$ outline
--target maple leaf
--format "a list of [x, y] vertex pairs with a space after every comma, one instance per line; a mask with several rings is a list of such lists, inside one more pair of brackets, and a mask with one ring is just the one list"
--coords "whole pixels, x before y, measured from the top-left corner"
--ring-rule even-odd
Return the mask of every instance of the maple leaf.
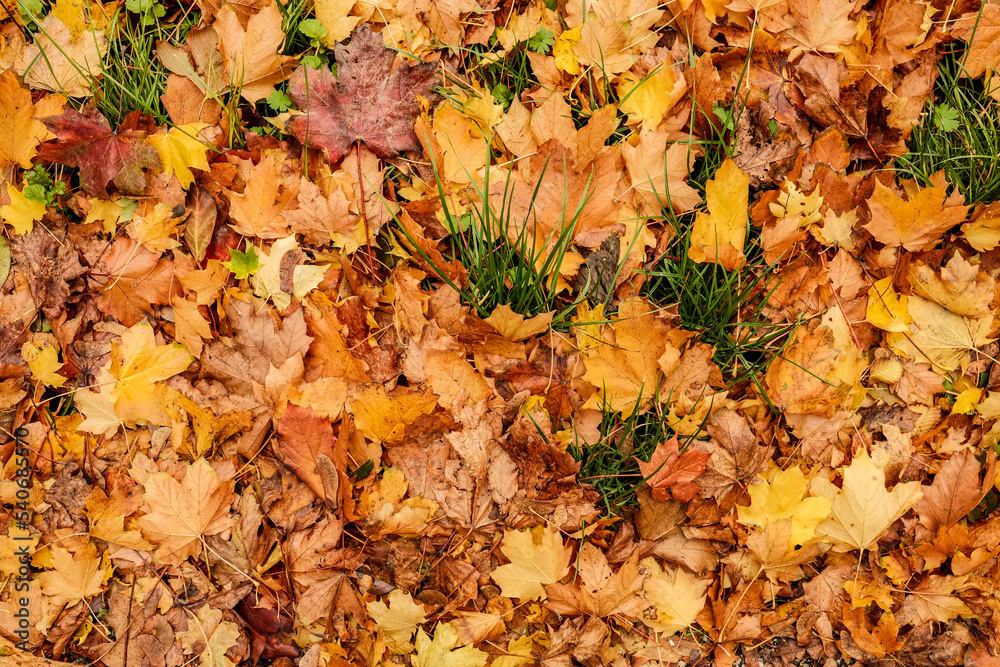
[[636, 458], [640, 470], [651, 490], [652, 497], [657, 501], [664, 502], [672, 498], [684, 502], [691, 501], [701, 489], [692, 482], [703, 473], [712, 453], [702, 452], [692, 447], [680, 454], [677, 435], [664, 442], [658, 443], [648, 463]]
[[433, 103], [440, 97], [430, 90], [437, 84], [437, 63], [402, 64], [393, 71], [392, 66], [396, 53], [383, 45], [382, 37], [363, 25], [356, 30], [349, 45], [339, 44], [334, 48], [338, 73], [336, 79], [327, 68], [309, 72], [302, 66], [292, 75], [289, 87], [290, 98], [307, 114], [291, 118], [285, 127], [302, 142], [326, 150], [331, 162], [339, 161], [356, 141], [364, 142], [378, 157], [389, 158], [406, 151], [418, 151], [421, 147], [413, 128], [413, 118], [419, 110], [418, 95]]
[[95, 487], [86, 501], [86, 513], [88, 518], [90, 534], [94, 537], [131, 549], [149, 551], [153, 549], [153, 545], [143, 539], [139, 530], [125, 530], [125, 518], [139, 509], [142, 503], [141, 496], [122, 484], [116, 487], [107, 496], [100, 487]]
[[941, 240], [942, 233], [965, 221], [968, 210], [967, 206], [962, 205], [961, 194], [957, 191], [947, 198], [947, 187], [924, 187], [906, 201], [876, 179], [873, 194], [866, 202], [871, 214], [871, 221], [864, 226], [876, 240], [890, 247], [901, 247], [910, 251], [930, 250]]
[[11, 202], [0, 207], [0, 217], [4, 223], [10, 224], [14, 229], [15, 233], [22, 235], [31, 233], [35, 222], [41, 220], [45, 214], [47, 208], [44, 204], [28, 199], [23, 195], [23, 191], [9, 185], [7, 192]]
[[172, 128], [166, 133], [153, 134], [146, 139], [158, 152], [164, 173], [175, 173], [182, 188], [187, 189], [195, 180], [190, 168], [208, 171], [209, 165], [206, 156], [209, 146], [199, 137], [199, 133], [209, 126], [204, 123], [191, 123]]
[[950, 528], [963, 518], [977, 506], [993, 485], [996, 469], [995, 461], [988, 467], [984, 481], [980, 482], [981, 466], [971, 449], [963, 449], [946, 460], [935, 475], [933, 483], [923, 489], [923, 497], [915, 508], [922, 524], [932, 531], [937, 531], [941, 528]]
[[275, 91], [275, 85], [287, 79], [295, 62], [295, 58], [279, 55], [285, 36], [282, 30], [282, 14], [275, 2], [268, 2], [261, 10], [249, 18], [244, 28], [232, 7], [227, 3], [217, 14], [213, 27], [218, 36], [218, 45], [223, 57], [226, 83], [253, 105]]
[[362, 493], [358, 505], [358, 512], [367, 522], [367, 533], [371, 539], [377, 539], [392, 534], [408, 537], [419, 536], [427, 527], [427, 523], [438, 509], [438, 505], [434, 501], [417, 496], [404, 499], [409, 486], [401, 470], [394, 468], [386, 470], [376, 486], [370, 490]]
[[168, 473], [155, 472], [148, 475], [144, 484], [146, 492], [144, 498], [151, 512], [139, 519], [138, 526], [146, 538], [157, 545], [156, 559], [159, 563], [177, 565], [189, 557], [198, 555], [202, 547], [201, 538], [222, 533], [230, 528], [229, 507], [232, 500], [233, 481], [220, 483], [217, 473], [205, 459], [201, 458], [185, 467], [183, 481], [179, 482]]
[[763, 529], [771, 523], [791, 518], [790, 545], [801, 545], [813, 538], [816, 527], [829, 516], [832, 502], [827, 498], [803, 497], [807, 493], [808, 482], [799, 468], [795, 466], [783, 471], [775, 473], [772, 480], [749, 486], [747, 490], [752, 502], [749, 507], [737, 506], [738, 519], [746, 525], [753, 525]]
[[954, 595], [954, 591], [964, 585], [969, 578], [965, 576], [943, 576], [932, 574], [906, 597], [898, 613], [900, 619], [915, 626], [931, 621], [946, 623], [957, 617], [972, 618], [976, 616], [961, 599]]
[[283, 310], [289, 306], [293, 297], [300, 300], [319, 285], [326, 271], [326, 267], [314, 265], [298, 264], [298, 259], [304, 256], [293, 235], [275, 241], [267, 253], [260, 251], [262, 261], [257, 272], [252, 281], [256, 295], [272, 301], [278, 310]]
[[[40, 119], [57, 138], [56, 142], [46, 142], [40, 145], [37, 156], [41, 159], [79, 168], [81, 184], [90, 195], [108, 198], [106, 188], [110, 181], [123, 193], [135, 195], [143, 192], [147, 182], [143, 169], [160, 171], [161, 163], [156, 150], [145, 142], [147, 132], [132, 128], [113, 132], [107, 120], [95, 107], [88, 104], [83, 113], [70, 109], [57, 116], [49, 116]], [[123, 128], [135, 122], [139, 116], [133, 115], [123, 123]]]
[[24, 169], [31, 169], [31, 159], [36, 155], [38, 142], [45, 138], [48, 132], [44, 125], [34, 118], [36, 111], [30, 91], [23, 87], [12, 69], [6, 69], [0, 76], [0, 170], [17, 164]]
[[387, 599], [389, 604], [379, 601], [368, 602], [366, 606], [368, 612], [375, 621], [379, 629], [380, 634], [387, 640], [388, 648], [394, 653], [400, 654], [409, 652], [411, 648], [410, 641], [417, 629], [427, 618], [423, 604], [415, 603], [411, 595], [396, 588], [388, 594]]
[[908, 332], [912, 318], [908, 311], [908, 297], [897, 293], [892, 285], [892, 277], [888, 277], [878, 281], [869, 289], [866, 318], [869, 323], [883, 330], [893, 332]]
[[47, 386], [56, 387], [62, 387], [68, 379], [56, 372], [64, 365], [58, 360], [59, 348], [52, 345], [44, 345], [40, 347], [30, 342], [25, 342], [20, 353], [31, 369], [33, 377]]
[[417, 633], [416, 644], [416, 653], [413, 660], [414, 667], [486, 667], [488, 654], [471, 646], [464, 646], [460, 648], [455, 648], [458, 641], [457, 631], [449, 623], [440, 623], [436, 626], [433, 639], [429, 637], [421, 630]]
[[749, 194], [749, 178], [732, 159], [726, 159], [706, 185], [706, 196], [708, 213], [698, 212], [692, 227], [688, 255], [691, 260], [698, 263], [715, 262], [732, 271], [738, 270], [746, 260], [743, 253], [747, 222], [747, 206]]
[[415, 391], [399, 387], [387, 393], [382, 383], [372, 383], [358, 386], [351, 395], [350, 409], [358, 429], [369, 439], [381, 443], [397, 442], [402, 439], [406, 427], [422, 415], [429, 414], [438, 402], [437, 396], [429, 392]]
[[236, 231], [245, 236], [254, 236], [265, 239], [279, 238], [288, 234], [288, 225], [284, 216], [291, 206], [295, 189], [286, 187], [283, 189], [279, 174], [284, 153], [268, 153], [259, 162], [251, 168], [243, 193], [229, 192], [231, 223]]
[[586, 614], [601, 617], [620, 615], [636, 618], [651, 603], [637, 594], [642, 588], [645, 577], [640, 574], [637, 551], [614, 573], [611, 568], [606, 555], [598, 547], [586, 542], [581, 548], [578, 562], [579, 586], [573, 586], [557, 583], [546, 586], [548, 600], [546, 607], [557, 613], [568, 615]]
[[100, 593], [105, 579], [106, 568], [102, 567], [103, 558], [98, 556], [95, 543], [88, 541], [85, 548], [75, 556], [66, 549], [54, 545], [50, 547], [51, 559], [53, 568], [38, 575], [37, 579], [43, 593], [51, 599], [52, 604], [56, 607], [70, 606]]
[[584, 379], [600, 390], [584, 407], [599, 409], [604, 401], [613, 410], [631, 413], [634, 409], [647, 410], [646, 400], [656, 394], [661, 371], [660, 359], [680, 358], [680, 346], [686, 337], [683, 332], [672, 330], [653, 313], [649, 304], [640, 300], [630, 300], [619, 306], [618, 319], [611, 323], [604, 342], [595, 355], [586, 358]]
[[87, 31], [74, 37], [68, 27], [52, 12], [39, 23], [41, 29], [37, 37], [16, 59], [16, 68], [30, 87], [41, 88], [73, 97], [89, 97], [91, 93], [91, 82], [103, 72], [101, 61], [107, 49], [107, 42], [103, 30]]
[[950, 371], [969, 365], [971, 352], [994, 340], [988, 336], [993, 325], [993, 316], [991, 312], [975, 319], [964, 318], [933, 302], [917, 296], [910, 296], [908, 300], [908, 312], [912, 319], [912, 326], [908, 332], [892, 333], [887, 336], [888, 347], [896, 353], [924, 363], [930, 363], [939, 370]]
[[152, 328], [144, 319], [124, 332], [119, 343], [113, 343], [111, 347], [109, 374], [115, 380], [109, 397], [119, 418], [125, 423], [133, 424], [140, 419], [162, 424], [169, 423], [159, 407], [154, 392], [155, 383], [171, 377], [185, 370], [194, 359], [181, 344], [157, 345]]
[[538, 527], [530, 530], [520, 531], [505, 531], [500, 550], [511, 562], [495, 569], [490, 576], [501, 588], [503, 595], [521, 600], [546, 599], [546, 591], [542, 584], [555, 584], [568, 573], [572, 551], [564, 546], [558, 530], [550, 526]]
[[868, 550], [894, 522], [920, 501], [922, 495], [920, 482], [898, 483], [891, 492], [885, 489], [885, 475], [883, 469], [877, 466], [866, 450], [860, 449], [850, 466], [843, 468], [843, 487], [839, 490], [824, 478], [814, 478], [813, 490], [832, 501], [831, 516], [817, 527], [816, 532], [820, 538], [833, 543], [835, 551], [848, 551], [853, 549]]
[[196, 617], [190, 621], [188, 630], [177, 633], [177, 638], [186, 653], [197, 652], [196, 646], [204, 645], [199, 655], [200, 664], [206, 667], [234, 667], [234, 663], [225, 656], [226, 651], [236, 645], [241, 638], [239, 626], [233, 621], [223, 620], [223, 611], [205, 604], [198, 612]]
[[655, 559], [649, 557], [641, 560], [640, 567], [649, 574], [642, 585], [646, 597], [653, 605], [642, 617], [642, 622], [659, 633], [673, 634], [687, 628], [694, 623], [697, 616], [704, 606], [706, 601], [705, 593], [709, 582], [698, 578], [680, 567], [672, 571], [663, 569]]

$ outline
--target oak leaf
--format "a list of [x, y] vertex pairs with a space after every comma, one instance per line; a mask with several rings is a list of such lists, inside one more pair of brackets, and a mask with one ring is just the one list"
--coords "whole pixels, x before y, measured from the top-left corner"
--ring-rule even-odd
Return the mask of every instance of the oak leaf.
[[233, 480], [221, 484], [216, 472], [206, 460], [202, 458], [185, 467], [183, 482], [179, 482], [168, 473], [158, 472], [150, 473], [145, 480], [145, 501], [151, 511], [139, 519], [138, 525], [146, 539], [157, 545], [156, 562], [169, 565], [178, 565], [188, 557], [195, 556], [201, 551], [203, 538], [225, 532], [230, 529], [229, 507], [233, 497]]
[[749, 193], [749, 178], [732, 159], [726, 159], [706, 186], [707, 213], [698, 212], [692, 227], [688, 257], [697, 263], [714, 262], [731, 271], [738, 270], [746, 260], [743, 252], [747, 226], [747, 208]]
[[850, 466], [843, 468], [843, 487], [839, 490], [824, 478], [814, 478], [811, 489], [832, 502], [831, 516], [817, 527], [816, 532], [820, 538], [832, 543], [836, 551], [869, 550], [889, 527], [894, 522], [920, 501], [922, 494], [920, 482], [898, 483], [891, 492], [885, 489], [885, 474], [863, 448], [855, 456]]
[[83, 113], [70, 109], [57, 116], [49, 116], [40, 119], [57, 138], [56, 142], [45, 142], [39, 147], [38, 157], [44, 160], [79, 168], [81, 184], [90, 195], [107, 198], [107, 185], [112, 181], [123, 194], [140, 195], [146, 187], [147, 180], [143, 170], [160, 171], [161, 163], [156, 149], [145, 142], [147, 132], [128, 127], [137, 116], [129, 117], [118, 132], [113, 131], [106, 118], [94, 107], [88, 104]]
[[656, 501], [664, 502], [672, 498], [684, 502], [691, 501], [699, 491], [699, 487], [693, 483], [704, 471], [711, 454], [691, 447], [681, 455], [676, 435], [665, 442], [658, 443], [648, 463], [637, 459], [640, 471], [651, 489], [652, 496]]
[[502, 592], [506, 597], [527, 600], [545, 599], [547, 595], [544, 586], [556, 583], [568, 573], [572, 551], [564, 546], [559, 531], [550, 525], [523, 531], [505, 531], [500, 550], [512, 562], [495, 569], [490, 576], [500, 587]]
[[349, 45], [339, 44], [334, 48], [338, 73], [336, 79], [327, 68], [308, 72], [300, 67], [292, 76], [289, 86], [290, 97], [306, 114], [288, 120], [287, 129], [304, 143], [326, 150], [332, 163], [340, 160], [356, 141], [360, 141], [381, 158], [393, 157], [403, 152], [420, 150], [420, 144], [413, 128], [413, 119], [419, 109], [418, 95], [433, 103], [439, 97], [430, 91], [437, 83], [437, 63], [403, 64], [393, 70], [392, 64], [396, 56], [395, 52], [385, 47], [381, 36], [364, 25], [356, 30]]

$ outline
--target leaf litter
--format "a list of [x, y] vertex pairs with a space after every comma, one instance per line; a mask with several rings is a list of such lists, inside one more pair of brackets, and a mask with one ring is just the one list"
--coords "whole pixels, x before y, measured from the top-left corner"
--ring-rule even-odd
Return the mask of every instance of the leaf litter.
[[[995, 201], [969, 201], [940, 173], [917, 179], [892, 169], [919, 122], [951, 116], [933, 111], [936, 66], [958, 52], [989, 105], [996, 105], [996, 4], [783, 2], [681, 3], [347, 3], [319, 0], [303, 14], [275, 2], [106, 4], [59, 1], [5, 16], [0, 50], [1, 286], [0, 495], [7, 517], [0, 527], [0, 656], [16, 665], [147, 667], [271, 664], [283, 667], [749, 664], [994, 665], [997, 652], [1000, 373], [996, 360], [1000, 228]], [[726, 364], [681, 307], [689, 293], [658, 301], [654, 275], [690, 266], [752, 286], [721, 334], [738, 347], [766, 336], [755, 367], [742, 354]], [[144, 108], [110, 108], [114, 54], [127, 30], [174, 23], [149, 43], [160, 86]], [[512, 247], [492, 294], [474, 296], [475, 265]], [[623, 503], [607, 503], [608, 479], [626, 490]]]

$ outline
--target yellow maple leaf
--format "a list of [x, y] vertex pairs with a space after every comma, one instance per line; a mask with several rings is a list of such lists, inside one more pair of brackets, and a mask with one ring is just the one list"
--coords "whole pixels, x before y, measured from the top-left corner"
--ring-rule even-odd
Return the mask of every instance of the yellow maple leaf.
[[351, 16], [350, 12], [355, 4], [353, 0], [316, 0], [315, 5], [316, 17], [327, 31], [324, 41], [329, 45], [346, 40], [350, 36], [354, 29], [362, 19], [357, 16]]
[[986, 252], [1000, 246], [1000, 202], [994, 202], [988, 206], [970, 222], [963, 224], [961, 228], [962, 235], [974, 249], [980, 252]]
[[491, 574], [492, 579], [499, 585], [504, 596], [522, 600], [545, 599], [547, 594], [543, 585], [556, 583], [568, 573], [572, 550], [564, 546], [559, 530], [550, 525], [523, 531], [505, 531], [500, 550], [511, 562], [496, 569]]
[[31, 93], [21, 85], [13, 69], [6, 69], [0, 76], [0, 169], [5, 169], [10, 166], [17, 165], [25, 169], [31, 168], [31, 160], [37, 152], [37, 144], [49, 133], [44, 125], [33, 117], [35, 113], [35, 106], [32, 102]]
[[152, 252], [163, 252], [177, 247], [180, 243], [173, 237], [177, 232], [179, 226], [183, 219], [175, 216], [173, 207], [163, 201], [150, 208], [143, 207], [141, 212], [136, 212], [128, 226], [128, 235]]
[[513, 312], [509, 305], [503, 304], [494, 309], [485, 321], [495, 328], [499, 334], [512, 341], [519, 341], [547, 331], [551, 324], [554, 311], [537, 315], [527, 319], [522, 315]]
[[386, 392], [385, 387], [382, 383], [367, 383], [356, 388], [350, 398], [350, 411], [359, 430], [370, 440], [381, 443], [394, 442], [402, 439], [405, 428], [420, 416], [430, 413], [439, 400], [435, 394], [398, 387], [391, 392]]
[[644, 412], [648, 398], [656, 395], [661, 374], [660, 357], [680, 358], [680, 346], [687, 336], [677, 330], [670, 331], [665, 323], [658, 320], [647, 303], [635, 299], [624, 302], [619, 308], [618, 319], [611, 324], [605, 334], [607, 338], [594, 354], [584, 360], [586, 368], [583, 378], [600, 390], [587, 401], [585, 408], [600, 409], [605, 403], [613, 410], [630, 414], [637, 409]]
[[433, 640], [421, 630], [417, 633], [416, 644], [416, 653], [413, 659], [414, 667], [486, 667], [488, 654], [471, 646], [456, 647], [458, 640], [457, 631], [449, 623], [440, 623], [436, 626]]
[[869, 550], [891, 524], [919, 502], [923, 494], [919, 482], [898, 483], [891, 492], [885, 489], [885, 473], [868, 454], [866, 450], [861, 449], [855, 456], [850, 466], [842, 468], [843, 486], [839, 489], [825, 478], [814, 478], [812, 490], [832, 501], [831, 516], [817, 527], [816, 532], [821, 539], [832, 543], [836, 551]]
[[887, 338], [890, 349], [898, 354], [903, 355], [924, 363], [931, 363], [939, 371], [950, 371], [967, 366], [971, 359], [970, 352], [990, 342], [989, 332], [992, 328], [993, 314], [987, 314], [975, 319], [962, 317], [931, 301], [917, 296], [910, 296], [908, 303], [908, 310], [914, 322], [909, 332], [891, 333]]
[[866, 320], [871, 324], [886, 331], [895, 332], [909, 332], [909, 324], [913, 321], [908, 310], [908, 297], [897, 293], [892, 285], [892, 278], [891, 276], [878, 281], [869, 289], [866, 316]]
[[229, 192], [231, 223], [235, 231], [245, 236], [253, 236], [266, 239], [277, 238], [287, 235], [288, 225], [283, 213], [290, 205], [292, 191], [288, 189], [280, 190], [281, 183], [278, 172], [281, 163], [284, 159], [284, 153], [267, 153], [256, 166], [252, 166], [243, 194]]
[[743, 253], [747, 226], [747, 209], [749, 193], [749, 176], [743, 173], [733, 160], [727, 158], [706, 186], [706, 197], [708, 213], [699, 212], [692, 227], [688, 257], [697, 263], [714, 262], [732, 271], [740, 268], [746, 259]]
[[210, 168], [206, 157], [209, 145], [197, 135], [209, 125], [202, 123], [190, 123], [172, 128], [167, 132], [147, 136], [146, 141], [155, 147], [159, 154], [164, 174], [175, 173], [183, 189], [187, 189], [195, 181], [191, 168], [206, 171]]
[[16, 234], [27, 234], [32, 231], [34, 222], [42, 219], [47, 209], [44, 204], [27, 199], [23, 194], [23, 189], [19, 190], [11, 186], [6, 189], [12, 203], [0, 207], [0, 216], [4, 223], [11, 224]]
[[65, 385], [67, 378], [60, 375], [56, 372], [65, 364], [59, 361], [59, 348], [52, 345], [44, 345], [40, 347], [31, 342], [24, 342], [21, 351], [21, 355], [28, 364], [34, 378], [48, 386], [60, 388]]
[[125, 202], [132, 201], [120, 197], [115, 200], [110, 200], [94, 198], [88, 200], [92, 207], [88, 213], [84, 224], [88, 224], [99, 221], [104, 221], [103, 229], [106, 233], [113, 234], [122, 215], [126, 208]]
[[81, 601], [100, 593], [107, 571], [102, 558], [98, 556], [96, 546], [93, 542], [88, 542], [85, 549], [75, 557], [66, 549], [56, 546], [50, 546], [52, 569], [38, 575], [37, 579], [44, 594], [49, 597], [54, 607], [72, 606]]
[[871, 221], [863, 227], [874, 236], [875, 240], [889, 247], [902, 247], [906, 250], [913, 251], [929, 250], [939, 242], [944, 232], [965, 220], [969, 208], [961, 203], [961, 195], [947, 197], [947, 187], [924, 187], [906, 201], [876, 179], [874, 194], [866, 201], [871, 214]]
[[157, 345], [152, 328], [144, 319], [122, 333], [120, 342], [112, 344], [109, 374], [115, 380], [109, 398], [122, 422], [133, 424], [140, 420], [163, 424], [169, 423], [159, 406], [154, 391], [155, 384], [185, 370], [194, 359], [181, 344]]
[[382, 477], [375, 486], [361, 494], [357, 509], [359, 515], [365, 519], [366, 534], [372, 539], [379, 539], [387, 535], [398, 535], [404, 537], [416, 537], [422, 534], [431, 518], [438, 509], [438, 505], [434, 501], [417, 496], [404, 499], [409, 485], [400, 469], [390, 468], [384, 472]]
[[203, 537], [222, 533], [230, 528], [229, 508], [233, 495], [232, 491], [234, 482], [220, 483], [216, 472], [203, 457], [188, 466], [182, 483], [167, 473], [151, 473], [146, 477], [144, 499], [150, 511], [139, 520], [138, 525], [144, 537], [158, 546], [155, 556], [157, 563], [177, 565], [187, 558], [198, 554], [202, 548], [201, 541]]
[[579, 75], [581, 71], [579, 62], [573, 48], [581, 40], [582, 25], [575, 26], [575, 28], [562, 32], [555, 41], [553, 48], [553, 54], [556, 66], [560, 70], [572, 75]]
[[396, 654], [408, 653], [412, 648], [410, 641], [417, 629], [426, 619], [426, 611], [423, 605], [415, 602], [410, 594], [396, 588], [388, 594], [387, 599], [389, 604], [379, 601], [368, 602], [366, 606], [367, 610], [376, 623], [382, 637], [386, 639], [389, 650]]
[[709, 582], [698, 579], [692, 574], [682, 568], [677, 568], [672, 571], [663, 569], [653, 557], [647, 557], [640, 562], [641, 570], [650, 573], [643, 585], [645, 596], [654, 605], [642, 615], [642, 622], [654, 630], [669, 635], [691, 626], [707, 601], [705, 593]]
[[224, 654], [241, 640], [239, 626], [233, 621], [223, 620], [223, 611], [206, 604], [198, 611], [197, 616], [189, 619], [189, 630], [177, 633], [177, 638], [186, 653], [195, 653], [200, 649], [199, 657], [202, 667], [234, 667], [234, 663]]
[[830, 513], [831, 501], [825, 498], [805, 496], [807, 492], [808, 482], [799, 467], [792, 467], [786, 470], [776, 472], [772, 480], [749, 486], [747, 490], [751, 499], [750, 507], [737, 506], [738, 517], [741, 523], [758, 527], [764, 529], [770, 523], [786, 519], [791, 519], [790, 545], [801, 545], [813, 538], [816, 528]]
[[688, 88], [683, 76], [678, 77], [674, 69], [666, 65], [662, 65], [653, 72], [642, 78], [629, 71], [620, 77], [617, 86], [617, 90], [620, 100], [619, 109], [629, 115], [629, 124], [642, 123], [645, 128], [655, 130], [667, 113], [681, 98]]

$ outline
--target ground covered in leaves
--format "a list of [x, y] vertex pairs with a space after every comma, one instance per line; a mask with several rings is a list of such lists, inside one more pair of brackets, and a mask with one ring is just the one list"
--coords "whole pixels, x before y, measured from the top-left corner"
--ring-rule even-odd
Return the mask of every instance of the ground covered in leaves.
[[999, 4], [966, 1], [686, 0], [661, 5], [645, 0], [289, 0], [88, 2], [24, 0], [4, 5], [0, 30], [0, 290], [0, 663], [36, 667], [69, 663], [111, 667], [412, 665], [416, 667], [794, 664], [1000, 665], [998, 453], [1000, 374], [996, 351], [1000, 229]]

